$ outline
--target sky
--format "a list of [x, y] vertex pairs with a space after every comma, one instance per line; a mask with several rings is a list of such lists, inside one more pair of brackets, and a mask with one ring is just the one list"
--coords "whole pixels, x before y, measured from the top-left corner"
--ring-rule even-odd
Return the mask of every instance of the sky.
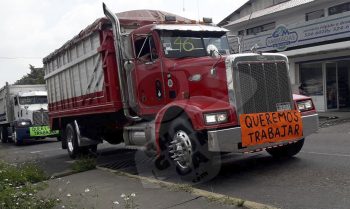
[[[7, 82], [12, 83], [28, 73], [30, 64], [36, 67], [42, 67], [42, 59], [49, 54], [62, 45], [99, 17], [103, 17], [102, 4], [103, 0], [0, 0], [0, 88]], [[149, 9], [167, 11], [178, 15], [197, 20], [203, 17], [212, 17], [214, 23], [218, 23], [246, 2], [248, 0], [139, 0], [104, 0], [107, 6], [116, 13], [130, 10], [143, 9]]]

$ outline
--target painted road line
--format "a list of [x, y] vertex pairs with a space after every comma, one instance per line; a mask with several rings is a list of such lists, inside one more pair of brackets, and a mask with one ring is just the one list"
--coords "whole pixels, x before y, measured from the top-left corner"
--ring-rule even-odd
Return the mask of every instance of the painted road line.
[[209, 201], [212, 201], [228, 205], [232, 205], [249, 209], [278, 209], [276, 207], [251, 201], [245, 200], [238, 198], [217, 193], [207, 191], [191, 187], [189, 189], [189, 186], [180, 184], [163, 181], [152, 178], [135, 175], [120, 171], [107, 168], [105, 168], [97, 166], [97, 169], [104, 171], [106, 171], [119, 175], [128, 177], [133, 179], [137, 179], [141, 181], [146, 181], [146, 182], [170, 189], [173, 188], [183, 188], [182, 191], [188, 192], [192, 194], [193, 195], [201, 196], [205, 198]]

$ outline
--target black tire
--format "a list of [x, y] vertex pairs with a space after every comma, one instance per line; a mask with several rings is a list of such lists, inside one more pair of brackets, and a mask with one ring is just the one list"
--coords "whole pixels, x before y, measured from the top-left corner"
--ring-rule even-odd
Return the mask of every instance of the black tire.
[[65, 135], [65, 130], [60, 130], [60, 136], [59, 137], [61, 141], [61, 148], [63, 149], [67, 149], [67, 141]]
[[65, 138], [66, 146], [68, 153], [68, 154], [71, 159], [75, 159], [76, 158], [82, 154], [82, 150], [83, 149], [79, 148], [77, 137], [77, 134], [73, 124], [69, 123], [70, 124], [67, 124], [65, 131]]
[[89, 146], [80, 148], [81, 150], [81, 154], [85, 156], [93, 157], [97, 157], [98, 156], [97, 151], [97, 149], [98, 145], [91, 145]]
[[8, 134], [7, 127], [0, 127], [0, 138], [2, 143], [7, 143], [8, 141]]
[[269, 153], [269, 154], [275, 158], [289, 158], [294, 156], [300, 152], [302, 148], [304, 143], [304, 139], [302, 139], [297, 142], [292, 144], [285, 145], [285, 146], [268, 149], [265, 150]]
[[[194, 130], [188, 118], [184, 117], [179, 117], [172, 121], [166, 134], [166, 136], [162, 137], [166, 140], [164, 148], [166, 148], [161, 152], [165, 155], [164, 157], [169, 160], [172, 167], [175, 167], [177, 174], [181, 176], [182, 179], [196, 183], [205, 181], [209, 180], [213, 178], [219, 173], [220, 169], [220, 165], [214, 162], [215, 153], [209, 152], [208, 149], [207, 138], [207, 134], [198, 132]], [[183, 158], [175, 158], [175, 156], [180, 156], [179, 152], [180, 153], [186, 153]], [[181, 145], [173, 143], [177, 140]], [[184, 149], [186, 146], [192, 149]], [[183, 146], [181, 148], [177, 146]]]
[[89, 149], [91, 152], [96, 154], [97, 153], [97, 149], [98, 145], [93, 145], [89, 146]]
[[12, 139], [15, 145], [17, 146], [21, 146], [23, 143], [23, 139], [19, 138], [18, 134], [17, 133], [16, 128], [13, 132], [12, 137]]

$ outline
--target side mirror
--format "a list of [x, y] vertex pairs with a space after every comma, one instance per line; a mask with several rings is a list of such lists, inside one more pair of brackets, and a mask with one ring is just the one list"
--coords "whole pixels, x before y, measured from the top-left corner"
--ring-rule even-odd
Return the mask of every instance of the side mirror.
[[124, 62], [124, 69], [129, 72], [133, 70], [135, 66], [133, 61], [129, 60], [128, 60]]
[[212, 44], [211, 44], [207, 46], [207, 53], [208, 53], [210, 57], [214, 58], [218, 58], [220, 55], [220, 54], [216, 46]]

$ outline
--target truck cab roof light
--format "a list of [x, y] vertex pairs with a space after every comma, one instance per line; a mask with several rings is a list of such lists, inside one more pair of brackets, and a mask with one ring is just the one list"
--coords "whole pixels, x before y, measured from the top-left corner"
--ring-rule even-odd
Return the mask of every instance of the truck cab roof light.
[[167, 15], [165, 17], [165, 21], [168, 22], [176, 22], [176, 17], [175, 16]]
[[213, 23], [212, 19], [213, 18], [203, 17], [203, 22], [207, 24], [209, 24]]

